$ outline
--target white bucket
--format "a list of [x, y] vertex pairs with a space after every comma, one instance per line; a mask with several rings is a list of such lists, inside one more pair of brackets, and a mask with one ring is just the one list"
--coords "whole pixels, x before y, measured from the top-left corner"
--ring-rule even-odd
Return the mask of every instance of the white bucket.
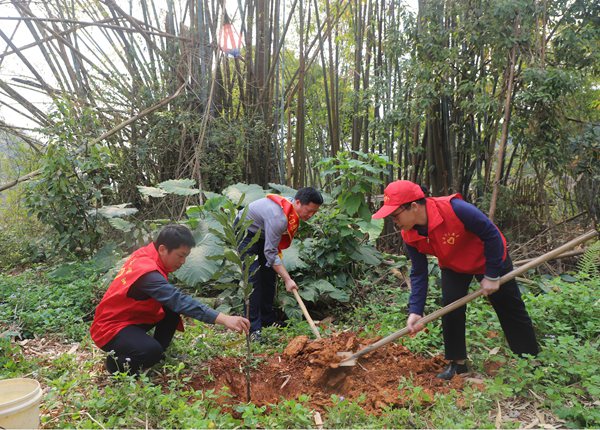
[[17, 378], [13, 379], [0, 380], [0, 428], [9, 429], [24, 429], [39, 428], [39, 406], [42, 396], [42, 392], [39, 382], [35, 380], [26, 378]]

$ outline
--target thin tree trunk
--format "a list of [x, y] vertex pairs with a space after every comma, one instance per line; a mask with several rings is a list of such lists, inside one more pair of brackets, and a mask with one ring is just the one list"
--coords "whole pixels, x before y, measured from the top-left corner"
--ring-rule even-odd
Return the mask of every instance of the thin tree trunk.
[[[513, 83], [515, 71], [517, 51], [517, 44], [515, 43], [510, 51], [508, 69], [506, 89], [506, 96], [504, 106], [504, 112], [501, 138], [498, 150], [497, 167], [495, 174], [495, 179], [493, 185], [493, 189], [488, 216], [493, 221], [495, 215], [499, 190], [500, 181], [502, 174], [502, 170], [505, 147], [508, 137], [510, 118], [511, 114], [513, 87]], [[519, 20], [518, 15], [515, 20], [515, 34], [518, 34]]]

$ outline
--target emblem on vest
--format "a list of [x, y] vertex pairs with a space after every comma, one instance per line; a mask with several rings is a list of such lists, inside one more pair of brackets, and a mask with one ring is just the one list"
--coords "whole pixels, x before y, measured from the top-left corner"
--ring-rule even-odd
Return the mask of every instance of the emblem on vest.
[[453, 245], [456, 243], [456, 239], [457, 239], [461, 236], [455, 233], [445, 233], [442, 237], [442, 243], [445, 244], [449, 245]]

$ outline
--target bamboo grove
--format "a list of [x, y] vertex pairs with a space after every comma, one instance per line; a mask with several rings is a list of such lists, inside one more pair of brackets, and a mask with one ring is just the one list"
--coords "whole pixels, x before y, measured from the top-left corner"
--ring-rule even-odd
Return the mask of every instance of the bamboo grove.
[[[60, 147], [74, 158], [87, 158], [94, 147], [103, 155], [94, 168], [104, 171], [105, 191], [93, 198], [96, 205], [125, 202], [143, 205], [136, 187], [179, 178], [194, 178], [201, 189], [218, 191], [237, 181], [264, 185], [273, 182], [295, 187], [314, 185], [325, 188], [315, 164], [320, 160], [348, 150], [384, 154], [396, 163], [384, 180], [406, 178], [429, 186], [434, 195], [458, 191], [489, 208], [491, 216], [519, 207], [535, 223], [584, 212], [598, 217], [600, 117], [598, 91], [600, 64], [600, 4], [591, 0], [419, 0], [415, 5], [393, 0], [237, 0], [57, 0], [42, 2], [14, 0], [1, 3], [0, 35], [6, 47], [0, 53], [0, 105], [20, 120], [1, 119], [0, 128], [6, 145], [23, 145], [34, 161], [32, 171], [2, 172], [0, 190], [7, 190], [22, 182], [34, 180], [44, 171], [35, 162], [56, 153], [52, 148]], [[243, 43], [237, 52], [222, 49], [223, 28], [230, 22]], [[82, 167], [74, 167], [64, 175], [79, 175]]]

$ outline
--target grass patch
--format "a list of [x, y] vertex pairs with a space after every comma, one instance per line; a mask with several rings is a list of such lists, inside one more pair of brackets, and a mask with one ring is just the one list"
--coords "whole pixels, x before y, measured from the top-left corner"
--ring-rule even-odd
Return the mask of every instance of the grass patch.
[[[108, 377], [103, 370], [104, 355], [93, 346], [88, 334], [91, 317], [100, 292], [98, 271], [92, 266], [80, 263], [51, 270], [40, 266], [15, 275], [0, 275], [0, 377], [5, 378], [25, 376], [37, 378], [49, 389], [44, 398], [42, 422], [44, 428], [141, 428], [152, 427], [185, 428], [306, 428], [315, 427], [307, 396], [282, 401], [275, 405], [263, 406], [248, 404], [226, 407], [216, 401], [227, 393], [192, 391], [188, 383], [197, 368], [212, 358], [225, 355], [240, 357], [244, 356], [245, 342], [239, 335], [200, 323], [188, 322], [185, 332], [177, 334], [164, 362], [157, 369], [160, 381], [152, 372], [137, 379], [127, 376]], [[415, 390], [405, 407], [388, 408], [379, 418], [366, 414], [358, 401], [337, 398], [323, 414], [327, 428], [495, 428], [499, 408], [507, 404], [528, 404], [570, 427], [599, 427], [600, 419], [597, 404], [600, 398], [600, 316], [597, 311], [600, 289], [599, 280], [587, 278], [568, 283], [558, 278], [544, 282], [552, 287], [546, 292], [524, 294], [541, 346], [541, 354], [535, 359], [518, 359], [506, 347], [496, 316], [485, 300], [479, 300], [469, 305], [468, 316], [469, 353], [474, 370], [484, 375], [484, 389], [467, 387], [463, 391], [434, 396], [433, 402], [423, 402], [423, 394]], [[384, 336], [404, 327], [408, 292], [388, 285], [373, 290], [375, 295], [349, 313], [337, 328], [363, 329], [366, 336]], [[264, 344], [252, 346], [256, 353], [279, 354], [292, 337], [311, 333], [305, 321], [292, 320], [289, 326], [282, 329], [268, 328], [263, 331]], [[429, 331], [401, 341], [413, 351], [428, 354], [442, 354], [440, 321], [429, 325]], [[30, 354], [31, 349], [19, 339], [32, 337], [81, 342], [76, 351], [69, 354], [73, 344], [64, 345], [52, 353]], [[533, 418], [505, 415], [510, 407], [504, 407], [502, 428], [516, 428], [530, 423]], [[439, 292], [433, 285], [427, 305], [427, 313], [439, 307]], [[500, 362], [497, 375], [486, 377], [483, 372], [483, 363]], [[399, 380], [398, 390], [406, 390], [412, 383]], [[499, 337], [491, 337], [489, 332], [498, 332]]]

